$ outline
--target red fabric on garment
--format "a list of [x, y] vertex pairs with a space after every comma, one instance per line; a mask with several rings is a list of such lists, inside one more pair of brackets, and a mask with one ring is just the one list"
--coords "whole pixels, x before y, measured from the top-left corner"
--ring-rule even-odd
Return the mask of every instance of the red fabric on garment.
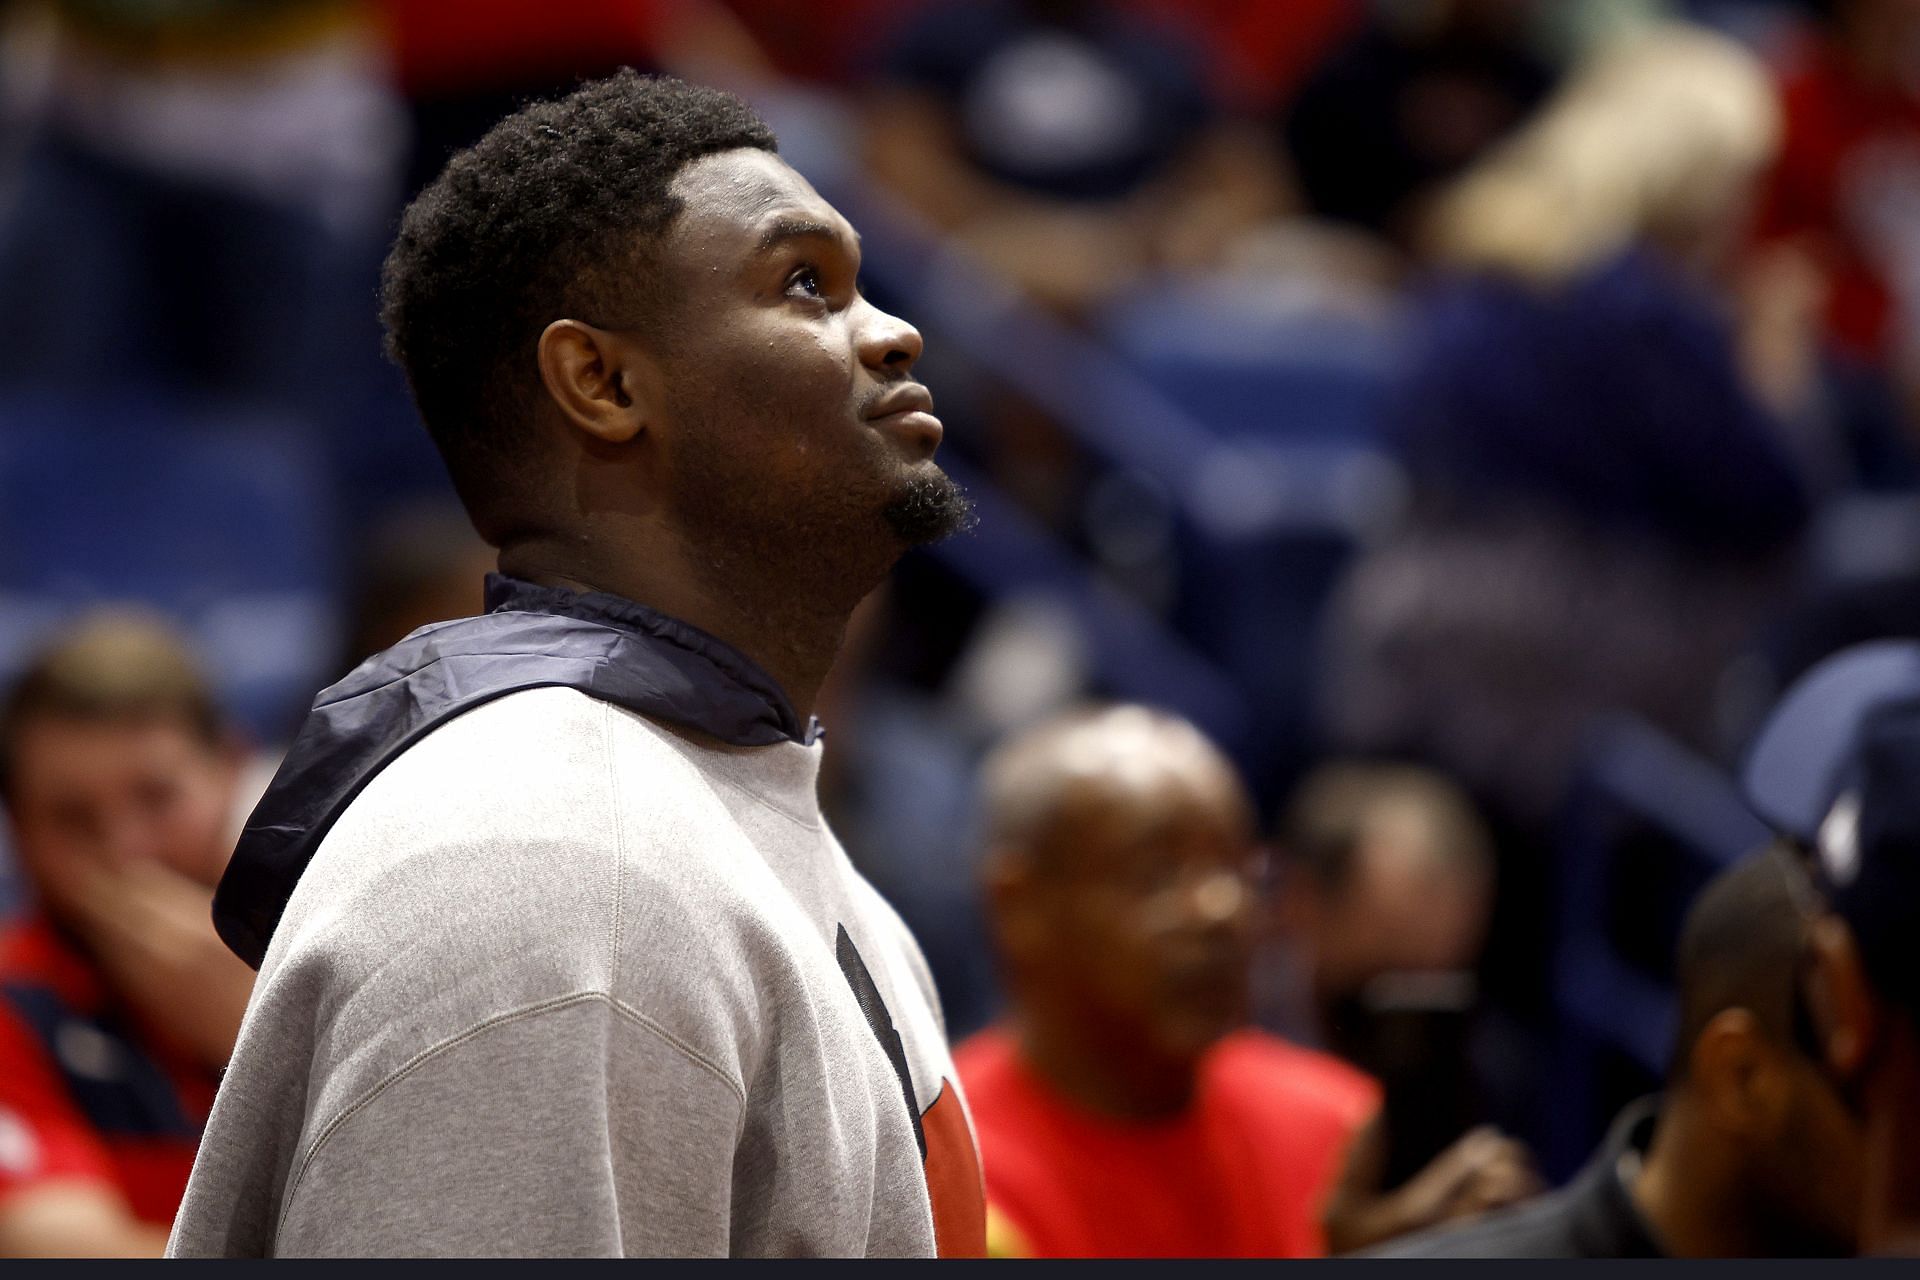
[[1891, 243], [1881, 229], [1912, 225], [1914, 201], [1920, 200], [1920, 97], [1905, 89], [1862, 85], [1830, 47], [1812, 44], [1796, 59], [1780, 85], [1786, 125], [1782, 149], [1766, 188], [1759, 228], [1762, 241], [1793, 238], [1810, 249], [1825, 269], [1830, 290], [1827, 320], [1828, 333], [1842, 349], [1867, 360], [1884, 356], [1894, 308], [1882, 262], [1912, 249]]
[[985, 1256], [986, 1229], [983, 1184], [975, 1143], [963, 1106], [951, 1085], [943, 1078], [940, 1093], [921, 1118], [926, 1146], [925, 1168], [936, 1237], [937, 1253], [940, 1258]]
[[[198, 1133], [211, 1108], [218, 1079], [128, 1017], [118, 1019], [137, 1039], [131, 1043], [148, 1065], [157, 1067], [191, 1133], [105, 1130], [88, 1116], [56, 1054], [10, 1000], [0, 1000], [0, 1201], [28, 1189], [57, 1181], [88, 1180], [116, 1188], [139, 1219], [162, 1226], [170, 1224], [183, 1194], [197, 1149]], [[52, 994], [70, 1012], [89, 1018], [111, 1012], [111, 1000], [92, 965], [43, 919], [35, 916], [0, 933], [0, 988], [29, 988]]]
[[1114, 1121], [1076, 1107], [1030, 1070], [1007, 1031], [992, 1028], [968, 1040], [954, 1053], [981, 1147], [989, 1206], [1037, 1257], [1318, 1256], [1326, 1251], [1318, 1217], [1354, 1134], [1378, 1109], [1381, 1094], [1375, 1081], [1336, 1059], [1252, 1030], [1236, 1033], [1215, 1046], [1204, 1061], [1196, 1097], [1185, 1115], [1145, 1125]]
[[1291, 0], [1277, 4], [1269, 0], [1128, 0], [1128, 7], [1149, 17], [1191, 30], [1210, 54], [1212, 89], [1220, 102], [1231, 109], [1258, 116], [1284, 109], [1303, 80], [1343, 37], [1356, 27], [1367, 12], [1361, 0]]

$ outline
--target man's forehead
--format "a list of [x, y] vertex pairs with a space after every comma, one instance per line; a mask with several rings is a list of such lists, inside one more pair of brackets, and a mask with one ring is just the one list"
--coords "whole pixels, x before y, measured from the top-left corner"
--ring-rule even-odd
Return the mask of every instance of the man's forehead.
[[1079, 779], [1062, 789], [1056, 801], [1051, 825], [1053, 838], [1100, 863], [1115, 851], [1155, 845], [1192, 829], [1239, 831], [1245, 815], [1239, 795], [1209, 776], [1169, 770], [1135, 785], [1118, 784], [1112, 779]]
[[845, 234], [849, 240], [858, 240], [849, 223], [795, 170], [775, 153], [742, 147], [706, 156], [687, 165], [674, 179], [670, 192], [683, 203], [682, 224], [704, 232], [731, 230], [756, 239], [773, 224], [815, 225]]

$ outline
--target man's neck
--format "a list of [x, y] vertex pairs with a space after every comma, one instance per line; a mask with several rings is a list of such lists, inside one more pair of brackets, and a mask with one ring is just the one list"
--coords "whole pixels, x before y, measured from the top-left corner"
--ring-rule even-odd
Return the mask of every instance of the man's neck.
[[1871, 1083], [1866, 1140], [1867, 1203], [1861, 1243], [1864, 1253], [1888, 1256], [1920, 1256], [1920, 1102], [1912, 1083], [1920, 1074], [1920, 1042], [1903, 1030], [1895, 1030]]
[[1015, 1039], [1024, 1060], [1044, 1082], [1081, 1109], [1117, 1120], [1141, 1123], [1174, 1119], [1190, 1108], [1197, 1084], [1197, 1062], [1158, 1061], [1144, 1053], [1103, 1046], [1074, 1031], [1042, 1019], [1021, 1016], [1015, 1020]]
[[1669, 1256], [1681, 1258], [1741, 1257], [1764, 1256], [1767, 1252], [1753, 1233], [1752, 1214], [1739, 1197], [1736, 1181], [1730, 1174], [1733, 1157], [1698, 1120], [1683, 1090], [1675, 1089], [1666, 1096], [1651, 1145], [1637, 1175], [1628, 1188], [1631, 1199]]
[[773, 598], [742, 581], [737, 591], [722, 592], [711, 589], [679, 557], [669, 554], [621, 557], [619, 565], [598, 564], [595, 558], [554, 542], [526, 542], [502, 550], [500, 572], [540, 585], [584, 592], [603, 592], [629, 599], [704, 631], [745, 654], [777, 683], [803, 725], [812, 716], [819, 691], [839, 651], [845, 632], [847, 612], [810, 606], [807, 602]]

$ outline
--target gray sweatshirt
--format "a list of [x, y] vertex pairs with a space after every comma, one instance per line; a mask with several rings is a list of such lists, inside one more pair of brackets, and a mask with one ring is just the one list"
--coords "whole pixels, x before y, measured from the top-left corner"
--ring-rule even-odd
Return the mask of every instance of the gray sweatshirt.
[[639, 714], [568, 687], [514, 691], [444, 722], [385, 764], [332, 821], [279, 917], [173, 1233], [169, 1255], [926, 1255], [977, 1251], [985, 1224], [977, 1158], [924, 961], [901, 922], [850, 864], [817, 808], [820, 744], [702, 745]]

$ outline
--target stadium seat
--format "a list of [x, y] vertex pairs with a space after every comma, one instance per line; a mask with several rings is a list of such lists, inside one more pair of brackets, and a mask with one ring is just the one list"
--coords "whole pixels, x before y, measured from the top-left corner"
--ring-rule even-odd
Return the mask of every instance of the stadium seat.
[[[1393, 317], [1356, 308], [1343, 309], [1272, 284], [1198, 279], [1160, 283], [1110, 307], [1096, 325], [1108, 345], [1146, 385], [1210, 430], [1224, 447], [1195, 469], [1188, 508], [1196, 517], [1183, 532], [1180, 629], [1245, 686], [1277, 748], [1258, 770], [1263, 799], [1281, 794], [1312, 756], [1314, 660], [1324, 606], [1358, 546], [1398, 511], [1403, 487], [1381, 437], [1381, 407], [1394, 368], [1396, 333]], [[1117, 419], [1130, 411], [1118, 396], [1106, 411]]]
[[1098, 324], [1107, 344], [1165, 397], [1222, 435], [1280, 441], [1312, 441], [1368, 445], [1379, 440], [1381, 404], [1394, 367], [1396, 331], [1392, 317], [1289, 300], [1284, 290], [1245, 288], [1198, 281], [1155, 288], [1114, 305]]
[[1672, 955], [1688, 903], [1714, 874], [1767, 842], [1768, 831], [1741, 801], [1732, 778], [1635, 717], [1602, 718], [1593, 728], [1565, 810], [1557, 862], [1559, 926], [1553, 990], [1561, 1029], [1554, 1113], [1544, 1158], [1551, 1176], [1569, 1174], [1585, 1160], [1616, 1110], [1635, 1095], [1657, 1086], [1666, 1069], [1676, 1019], [1672, 982]]
[[316, 442], [296, 426], [254, 413], [173, 403], [158, 395], [91, 398], [32, 393], [0, 401], [0, 680], [8, 677], [54, 626], [86, 607], [113, 602], [141, 603], [174, 617], [194, 636], [217, 687], [243, 725], [265, 743], [284, 737], [335, 661], [339, 585], [328, 474]]

